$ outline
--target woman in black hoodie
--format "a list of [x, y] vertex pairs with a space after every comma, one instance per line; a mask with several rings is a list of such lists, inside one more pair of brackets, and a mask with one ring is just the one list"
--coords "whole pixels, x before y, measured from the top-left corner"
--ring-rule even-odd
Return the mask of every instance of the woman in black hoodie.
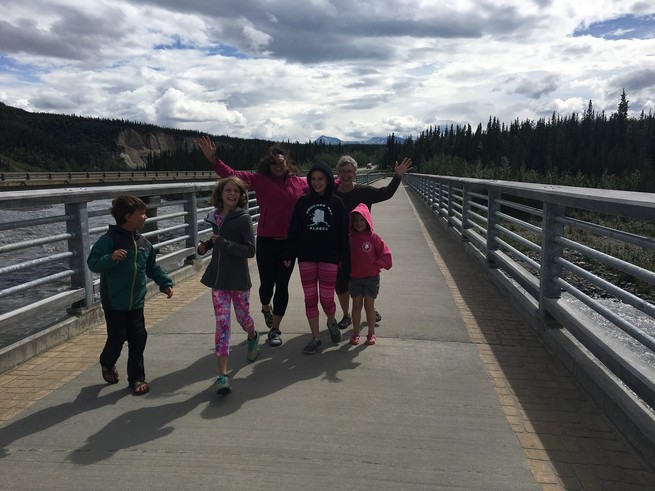
[[319, 329], [319, 301], [328, 319], [327, 324], [332, 341], [337, 344], [342, 338], [335, 318], [336, 306], [334, 299], [334, 292], [337, 271], [340, 266], [349, 275], [350, 267], [350, 257], [347, 228], [347, 214], [342, 200], [333, 194], [334, 186], [334, 178], [331, 168], [323, 162], [318, 162], [308, 172], [307, 179], [310, 189], [310, 193], [301, 197], [296, 203], [289, 227], [285, 264], [290, 268], [297, 257], [305, 301], [306, 313], [313, 337], [303, 350], [307, 354], [313, 354], [322, 347]]

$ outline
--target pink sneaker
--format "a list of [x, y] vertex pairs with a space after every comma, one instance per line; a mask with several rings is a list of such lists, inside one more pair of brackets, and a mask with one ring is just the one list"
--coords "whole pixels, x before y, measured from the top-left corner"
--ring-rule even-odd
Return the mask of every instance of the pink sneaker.
[[353, 345], [358, 345], [360, 341], [360, 336], [358, 335], [353, 334], [350, 338], [350, 344]]
[[372, 345], [376, 344], [377, 337], [373, 334], [374, 335], [367, 335], [365, 343], [367, 345]]

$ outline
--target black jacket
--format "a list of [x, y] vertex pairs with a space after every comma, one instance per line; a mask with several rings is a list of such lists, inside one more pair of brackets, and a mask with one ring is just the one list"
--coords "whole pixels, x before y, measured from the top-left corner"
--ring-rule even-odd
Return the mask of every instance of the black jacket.
[[[292, 260], [297, 258], [299, 262], [305, 261], [334, 263], [339, 265], [348, 273], [350, 269], [350, 254], [348, 242], [347, 223], [347, 214], [342, 200], [333, 194], [334, 186], [334, 177], [331, 168], [320, 161], [310, 169], [307, 178], [310, 188], [310, 193], [299, 198], [295, 206], [288, 233], [288, 247], [285, 255], [286, 259]], [[314, 170], [319, 170], [327, 176], [327, 186], [324, 195], [317, 194], [312, 186], [310, 176]]]
[[400, 183], [402, 182], [402, 178], [395, 173], [391, 182], [386, 186], [380, 188], [368, 185], [355, 184], [354, 188], [350, 191], [346, 192], [342, 192], [338, 185], [333, 192], [342, 199], [348, 213], [352, 211], [360, 203], [364, 203], [370, 211], [373, 204], [387, 200], [391, 198], [399, 187]]

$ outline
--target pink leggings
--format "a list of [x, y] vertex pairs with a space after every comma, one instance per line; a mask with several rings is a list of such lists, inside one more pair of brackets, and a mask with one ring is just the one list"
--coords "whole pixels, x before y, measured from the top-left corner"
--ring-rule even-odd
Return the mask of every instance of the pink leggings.
[[233, 303], [237, 321], [245, 332], [249, 333], [253, 332], [255, 327], [254, 322], [249, 312], [249, 299], [250, 291], [233, 291], [212, 289], [212, 298], [216, 320], [215, 343], [216, 356], [228, 356], [230, 347], [231, 323], [230, 315], [231, 311], [231, 304]]
[[328, 316], [333, 316], [336, 311], [336, 305], [334, 299], [334, 295], [338, 266], [337, 264], [321, 262], [299, 262], [299, 271], [305, 299], [305, 308], [307, 318], [319, 317], [318, 303], [320, 294], [320, 302], [324, 312]]

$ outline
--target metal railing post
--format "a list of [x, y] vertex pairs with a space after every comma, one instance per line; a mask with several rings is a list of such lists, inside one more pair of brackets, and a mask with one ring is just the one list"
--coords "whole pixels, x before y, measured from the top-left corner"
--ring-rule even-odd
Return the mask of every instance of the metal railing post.
[[73, 314], [79, 314], [82, 308], [90, 307], [93, 303], [93, 280], [91, 272], [86, 265], [86, 258], [91, 248], [88, 223], [88, 210], [86, 201], [79, 203], [69, 203], [65, 204], [65, 213], [72, 218], [66, 222], [67, 232], [73, 236], [68, 240], [68, 250], [73, 253], [70, 259], [70, 268], [75, 272], [71, 277], [71, 289], [83, 288], [85, 292], [85, 298], [71, 306], [69, 312]]
[[471, 228], [470, 221], [470, 215], [471, 207], [470, 203], [472, 198], [471, 195], [470, 185], [468, 183], [464, 183], [462, 190], [462, 228], [461, 241], [468, 242], [469, 240], [466, 235], [465, 231]]
[[187, 247], [193, 248], [194, 254], [187, 257], [184, 263], [191, 264], [198, 258], [196, 249], [198, 242], [198, 228], [197, 205], [197, 199], [195, 191], [183, 194], [185, 217], [185, 223], [187, 227], [188, 235], [185, 245]]
[[422, 182], [425, 196], [428, 198], [428, 203], [433, 212], [439, 213], [439, 200], [438, 183], [437, 179], [422, 179], [421, 182]]
[[455, 193], [453, 184], [449, 181], [447, 192], [447, 218], [448, 226], [450, 227], [454, 226], [452, 220], [455, 215], [454, 204], [454, 199]]
[[499, 245], [497, 241], [499, 234], [497, 227], [501, 221], [498, 215], [500, 213], [501, 207], [499, 201], [501, 198], [501, 194], [498, 190], [492, 189], [488, 189], [487, 224], [486, 255], [487, 264], [492, 267], [495, 267], [495, 262], [492, 258], [491, 251], [496, 251], [499, 249]]
[[555, 239], [564, 235], [564, 224], [556, 220], [559, 217], [564, 217], [566, 209], [564, 206], [548, 202], [544, 202], [543, 209], [541, 254], [539, 280], [540, 284], [539, 291], [539, 313], [542, 319], [546, 319], [550, 316], [545, 312], [543, 298], [561, 298], [561, 289], [552, 279], [561, 277], [562, 273], [562, 267], [554, 260], [563, 255], [563, 247]]

